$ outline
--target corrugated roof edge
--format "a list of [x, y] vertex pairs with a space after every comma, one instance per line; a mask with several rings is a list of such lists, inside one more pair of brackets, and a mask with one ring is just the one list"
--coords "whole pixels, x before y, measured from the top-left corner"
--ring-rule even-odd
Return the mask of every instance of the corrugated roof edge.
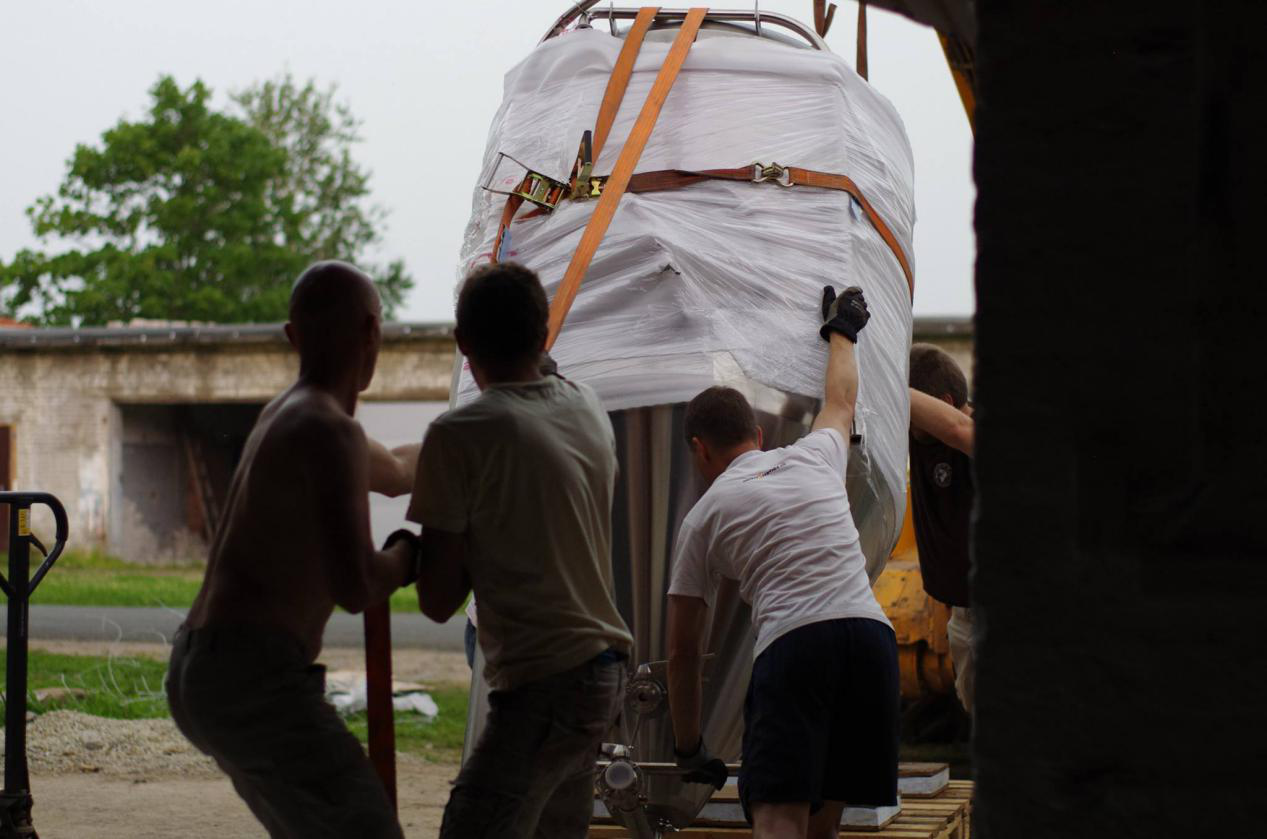
[[[196, 345], [225, 345], [285, 343], [281, 324], [241, 324], [192, 327], [94, 327], [77, 329], [64, 327], [52, 328], [0, 328], [0, 349], [29, 350], [85, 347], [174, 347]], [[383, 325], [384, 343], [451, 340], [453, 331], [452, 323], [394, 322]], [[915, 339], [946, 337], [969, 339], [973, 337], [973, 320], [969, 317], [916, 317], [912, 326]]]
[[922, 339], [951, 338], [972, 339], [974, 335], [974, 319], [970, 316], [927, 316], [914, 318], [913, 327], [913, 337], [917, 340]]
[[[89, 347], [175, 347], [195, 345], [227, 345], [285, 343], [286, 339], [281, 324], [233, 324], [227, 325], [201, 326], [92, 327], [76, 329], [67, 327], [0, 329], [0, 349], [19, 350]], [[453, 324], [402, 322], [383, 324], [384, 343], [390, 343], [452, 339]]]

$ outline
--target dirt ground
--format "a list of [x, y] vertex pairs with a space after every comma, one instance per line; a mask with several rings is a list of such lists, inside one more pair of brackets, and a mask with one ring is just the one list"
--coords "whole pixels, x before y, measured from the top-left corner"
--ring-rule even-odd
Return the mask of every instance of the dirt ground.
[[[143, 781], [118, 780], [95, 775], [66, 774], [31, 778], [35, 803], [34, 822], [40, 835], [52, 839], [239, 839], [266, 839], [266, 835], [233, 790], [227, 779], [155, 779]], [[432, 764], [406, 754], [398, 757], [398, 789], [401, 821], [406, 837], [437, 837], [443, 809], [457, 765]]]
[[[189, 776], [164, 777], [163, 773], [136, 766], [127, 778], [110, 772], [33, 773], [34, 821], [40, 835], [54, 839], [245, 839], [267, 836], [229, 785], [214, 769]], [[442, 810], [458, 765], [433, 763], [412, 755], [398, 755], [398, 788], [401, 823], [408, 838], [438, 836]], [[393, 653], [394, 678], [432, 686], [469, 683], [469, 671], [462, 653], [398, 649]], [[42, 641], [31, 647], [61, 654], [132, 656], [166, 659], [169, 649], [163, 644]], [[353, 649], [328, 649], [320, 657], [330, 670], [364, 668], [363, 652]]]

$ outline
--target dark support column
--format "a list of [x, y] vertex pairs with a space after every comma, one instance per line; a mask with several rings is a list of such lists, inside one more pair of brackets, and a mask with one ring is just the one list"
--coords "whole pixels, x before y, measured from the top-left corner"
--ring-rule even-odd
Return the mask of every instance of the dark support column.
[[1200, 836], [1262, 833], [1262, 762], [1267, 753], [1267, 530], [1267, 185], [1267, 5], [1259, 2], [1051, 4], [978, 0], [976, 393], [978, 505], [973, 536], [979, 639], [974, 758], [979, 780], [974, 834], [989, 839], [1020, 837]]
[[30, 572], [29, 564], [30, 544], [23, 534], [27, 527], [19, 524], [20, 516], [29, 515], [29, 506], [23, 510], [15, 504], [8, 507], [9, 517], [3, 524], [10, 536], [6, 579], [11, 590], [7, 602], [7, 646], [6, 659], [4, 793], [7, 802], [10, 796], [25, 799], [30, 790], [26, 750], [27, 677], [29, 608], [28, 604]]

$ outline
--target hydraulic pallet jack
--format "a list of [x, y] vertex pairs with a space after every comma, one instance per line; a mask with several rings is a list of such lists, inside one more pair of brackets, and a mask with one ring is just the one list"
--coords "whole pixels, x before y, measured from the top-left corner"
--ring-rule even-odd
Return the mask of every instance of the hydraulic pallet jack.
[[[61, 554], [67, 540], [68, 522], [64, 507], [57, 498], [45, 492], [0, 492], [0, 505], [9, 505], [8, 577], [0, 573], [0, 587], [8, 599], [7, 648], [5, 695], [5, 737], [4, 786], [0, 796], [0, 839], [38, 839], [32, 820], [32, 800], [26, 752], [27, 677], [29, 626], [29, 598]], [[30, 513], [33, 505], [45, 505], [52, 511], [55, 521], [55, 540], [50, 553], [30, 529]], [[30, 575], [30, 548], [33, 544], [45, 558], [34, 575]]]

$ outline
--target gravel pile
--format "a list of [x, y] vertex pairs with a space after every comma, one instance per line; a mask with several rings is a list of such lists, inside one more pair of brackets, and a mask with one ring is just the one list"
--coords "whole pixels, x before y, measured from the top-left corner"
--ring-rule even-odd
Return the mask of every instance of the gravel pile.
[[101, 718], [70, 710], [57, 710], [39, 716], [28, 725], [27, 750], [30, 770], [44, 774], [73, 772], [94, 773], [119, 777], [136, 778], [153, 776], [172, 777], [214, 776], [220, 774], [214, 762], [197, 751], [180, 733], [170, 719], [121, 720]]

